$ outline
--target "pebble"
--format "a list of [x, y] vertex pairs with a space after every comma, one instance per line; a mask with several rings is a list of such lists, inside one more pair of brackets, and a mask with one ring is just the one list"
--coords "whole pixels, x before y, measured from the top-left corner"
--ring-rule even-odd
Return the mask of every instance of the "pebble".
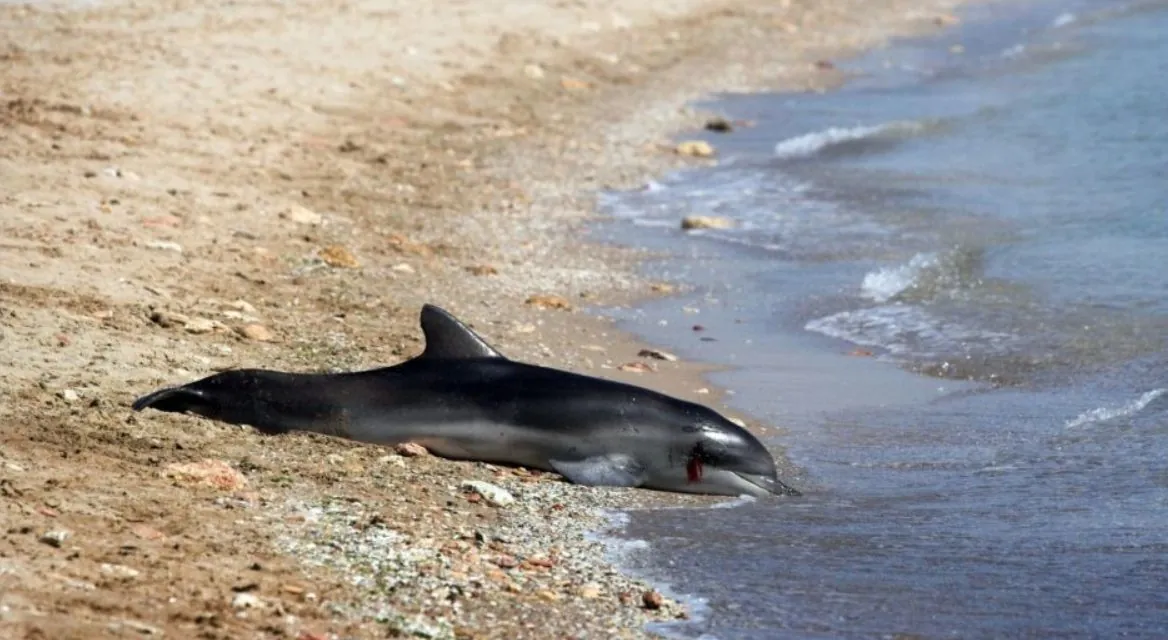
[[714, 156], [716, 152], [713, 146], [707, 142], [700, 140], [688, 140], [678, 144], [675, 150], [678, 155], [689, 157], [693, 157], [706, 158]]
[[71, 532], [66, 529], [48, 531], [40, 536], [39, 541], [55, 548], [59, 548], [63, 545], [64, 541], [71, 536]]
[[293, 205], [279, 214], [279, 217], [289, 220], [295, 223], [309, 225], [321, 225], [324, 220], [323, 216], [318, 213], [299, 205]]
[[79, 394], [76, 390], [72, 389], [63, 389], [59, 394], [62, 399], [67, 403], [72, 403], [78, 401], [80, 398]]
[[542, 309], [571, 310], [572, 306], [566, 299], [560, 296], [544, 294], [537, 294], [531, 296], [526, 299], [525, 304]]
[[128, 580], [135, 578], [141, 573], [137, 570], [123, 565], [115, 564], [103, 563], [99, 565], [99, 571], [103, 574], [119, 579]]
[[238, 609], [248, 609], [259, 608], [263, 606], [263, 602], [256, 596], [253, 594], [244, 592], [235, 594], [231, 602], [233, 608]]
[[496, 267], [489, 265], [471, 265], [464, 268], [469, 273], [476, 276], [483, 276], [496, 275], [499, 273]]
[[714, 216], [704, 216], [696, 215], [684, 217], [681, 222], [681, 228], [684, 230], [707, 229], [727, 229], [734, 227], [734, 222], [729, 218]]
[[159, 310], [151, 312], [150, 320], [156, 324], [164, 328], [169, 328], [176, 325], [184, 325], [190, 321], [188, 317], [182, 314]]
[[172, 477], [181, 482], [211, 486], [222, 490], [233, 491], [240, 489], [247, 485], [247, 480], [242, 474], [224, 461], [211, 459], [206, 459], [198, 462], [188, 463], [172, 463], [165, 468], [166, 475]]
[[538, 80], [545, 78], [545, 72], [540, 65], [532, 63], [525, 66], [524, 68], [524, 72], [527, 77]]
[[428, 455], [428, 450], [422, 445], [412, 442], [400, 443], [394, 447], [394, 451], [399, 455], [403, 457], [416, 457]]
[[329, 267], [354, 269], [359, 267], [360, 263], [357, 259], [348, 249], [341, 245], [331, 245], [321, 249], [318, 253], [319, 256]]
[[391, 267], [391, 270], [396, 272], [412, 274], [416, 272], [414, 267], [407, 263], [400, 263]]
[[668, 352], [654, 349], [643, 349], [638, 352], [638, 357], [644, 357], [671, 362], [675, 362], [679, 360], [678, 356]]
[[218, 323], [212, 320], [205, 318], [194, 318], [187, 321], [184, 326], [185, 331], [192, 334], [203, 334], [213, 332]]
[[598, 584], [592, 583], [588, 583], [581, 586], [578, 591], [579, 596], [586, 599], [593, 599], [598, 598], [601, 594], [601, 590]]
[[239, 327], [235, 331], [241, 336], [252, 341], [268, 342], [274, 340], [274, 334], [264, 325], [252, 323]]
[[515, 502], [514, 496], [504, 489], [490, 483], [479, 481], [468, 480], [461, 484], [461, 489], [477, 492], [489, 504], [496, 507], [507, 507]]
[[648, 590], [643, 593], [642, 598], [642, 605], [645, 609], [656, 610], [660, 609], [664, 604], [664, 597], [658, 592], [654, 590]]
[[640, 362], [630, 362], [619, 366], [618, 370], [626, 372], [643, 373], [654, 372], [655, 368], [651, 364]]
[[732, 123], [727, 119], [720, 117], [712, 118], [706, 122], [705, 127], [706, 130], [715, 132], [724, 133], [732, 132], [734, 128]]

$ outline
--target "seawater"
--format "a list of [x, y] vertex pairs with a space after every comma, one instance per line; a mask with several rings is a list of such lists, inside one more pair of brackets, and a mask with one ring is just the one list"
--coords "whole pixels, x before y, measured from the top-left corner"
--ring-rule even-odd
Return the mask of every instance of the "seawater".
[[[690, 358], [731, 365], [713, 381], [731, 390], [734, 406], [788, 430], [768, 443], [786, 448], [807, 496], [796, 499], [748, 501], [726, 508], [633, 512], [623, 534], [648, 546], [624, 559], [633, 568], [702, 603], [700, 620], [660, 627], [674, 637], [761, 638], [845, 638], [1168, 637], [1168, 2], [1003, 2], [966, 12], [963, 26], [934, 38], [900, 42], [847, 65], [857, 78], [840, 90], [820, 95], [741, 95], [720, 97], [717, 109], [756, 124], [727, 135], [706, 134], [721, 152], [718, 167], [675, 173], [636, 191], [604, 194], [603, 206], [613, 219], [595, 229], [598, 237], [667, 250], [672, 256], [647, 267], [656, 275], [686, 281], [696, 290], [688, 298], [661, 300], [618, 314], [625, 326]], [[727, 216], [736, 228], [683, 234], [678, 220], [691, 214]]]

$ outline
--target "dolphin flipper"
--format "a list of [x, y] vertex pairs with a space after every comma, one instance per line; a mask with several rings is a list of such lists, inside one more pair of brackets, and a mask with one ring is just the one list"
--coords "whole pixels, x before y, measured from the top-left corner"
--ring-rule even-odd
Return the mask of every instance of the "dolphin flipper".
[[568, 480], [576, 484], [592, 486], [636, 487], [643, 483], [646, 474], [643, 466], [631, 457], [621, 454], [613, 454], [591, 457], [576, 461], [550, 460], [551, 466]]

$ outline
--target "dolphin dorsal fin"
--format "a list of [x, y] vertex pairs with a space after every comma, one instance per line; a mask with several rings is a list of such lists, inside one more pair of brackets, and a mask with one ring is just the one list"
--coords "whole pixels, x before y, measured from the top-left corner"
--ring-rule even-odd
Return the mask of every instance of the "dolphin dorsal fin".
[[504, 358], [504, 356], [492, 347], [482, 338], [446, 310], [431, 304], [425, 304], [422, 309], [420, 319], [421, 326], [426, 342], [426, 347], [420, 357], [430, 359]]

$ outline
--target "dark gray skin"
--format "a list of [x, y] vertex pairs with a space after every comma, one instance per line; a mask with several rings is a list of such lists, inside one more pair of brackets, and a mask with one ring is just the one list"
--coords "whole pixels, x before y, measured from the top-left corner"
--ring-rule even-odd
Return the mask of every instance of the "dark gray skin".
[[774, 460], [762, 444], [747, 431], [708, 408], [636, 386], [508, 360], [445, 310], [426, 304], [420, 317], [428, 346], [422, 355], [395, 366], [351, 373], [302, 374], [253, 369], [227, 371], [181, 386], [158, 390], [135, 401], [134, 411], [150, 408], [171, 412], [188, 412], [229, 423], [250, 425], [267, 434], [306, 431], [384, 445], [413, 441], [444, 457], [520, 466], [557, 472], [574, 483], [597, 486], [634, 486], [669, 491], [731, 495], [799, 494], [778, 480]]

